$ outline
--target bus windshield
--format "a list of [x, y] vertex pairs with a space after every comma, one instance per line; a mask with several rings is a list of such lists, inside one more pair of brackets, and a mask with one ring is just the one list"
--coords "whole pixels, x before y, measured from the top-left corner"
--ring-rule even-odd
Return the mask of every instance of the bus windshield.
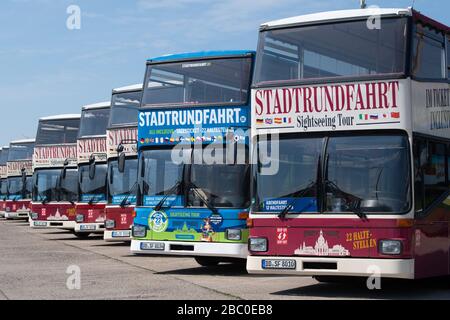
[[[374, 213], [405, 213], [411, 207], [411, 190], [409, 144], [406, 136], [393, 134], [326, 136], [307, 137], [303, 135], [283, 135], [279, 142], [279, 155], [271, 155], [272, 145], [270, 141], [260, 140], [257, 145], [259, 162], [254, 171], [254, 179], [256, 183], [256, 200], [253, 206], [253, 212], [271, 213], [280, 212], [288, 205], [292, 205], [292, 212], [351, 213], [355, 200], [361, 212]], [[278, 170], [273, 172], [261, 170], [271, 167], [267, 157], [278, 160]]]
[[105, 135], [109, 120], [110, 108], [104, 108], [100, 109], [91, 109], [83, 110], [82, 113], [80, 126], [79, 133], [78, 137], [87, 137], [92, 136]]
[[126, 125], [132, 125], [137, 123], [142, 91], [137, 91], [133, 92], [127, 92], [114, 94], [112, 98], [112, 105], [111, 110], [109, 127], [119, 126]]
[[8, 186], [7, 179], [1, 179], [0, 182], [0, 200], [4, 200], [6, 196], [7, 198], [8, 192]]
[[257, 53], [255, 76], [255, 83], [278, 81], [301, 80], [324, 78], [370, 76], [382, 74], [396, 74], [405, 72], [407, 45], [407, 18], [382, 18], [381, 23], [381, 28], [368, 29], [366, 19], [357, 21], [329, 23], [311, 26], [301, 26], [269, 30], [261, 32]]
[[26, 160], [31, 159], [34, 151], [34, 143], [28, 143], [24, 144], [11, 144], [8, 155], [8, 161]]
[[118, 166], [118, 160], [113, 160], [109, 162], [109, 166], [108, 173], [109, 171], [108, 182], [108, 203], [120, 204], [125, 197], [127, 197], [127, 200], [132, 204], [136, 204], [136, 198], [134, 195], [136, 191], [137, 172], [138, 162], [137, 158], [130, 158], [125, 160], [124, 172], [120, 172]]
[[251, 57], [244, 57], [240, 58], [224, 58], [193, 61], [152, 64], [148, 65], [146, 75], [143, 98], [143, 105], [172, 105], [241, 104], [247, 103], [248, 97], [252, 61]]
[[[186, 204], [180, 197], [177, 206], [196, 207], [207, 207], [210, 205], [220, 208], [247, 208], [250, 204], [250, 193], [249, 189], [250, 169], [248, 163], [240, 164], [226, 163], [225, 159], [223, 164], [179, 164], [175, 164], [171, 157], [172, 149], [157, 149], [155, 150], [146, 150], [142, 152], [139, 171], [139, 204], [146, 206], [155, 205], [155, 196], [162, 196], [167, 195], [174, 196], [182, 196], [184, 191], [188, 191]], [[190, 172], [188, 179], [183, 179], [183, 172]], [[190, 154], [192, 154], [192, 150], [184, 150]]]
[[59, 201], [77, 202], [78, 198], [78, 169], [66, 169], [65, 176], [61, 175], [59, 187], [60, 195]]
[[61, 169], [49, 169], [47, 170], [38, 170], [34, 172], [33, 179], [34, 179], [33, 186], [33, 194], [32, 201], [44, 201], [49, 202], [58, 200], [58, 184], [61, 172]]
[[77, 138], [79, 129], [80, 119], [67, 119], [63, 120], [40, 120], [36, 140], [36, 145], [50, 145], [57, 144], [76, 143]]
[[8, 178], [8, 188], [9, 198], [14, 200], [15, 199], [30, 199], [32, 194], [33, 178], [31, 177], [26, 177], [26, 181], [24, 189], [23, 178], [21, 177], [11, 177], [13, 178]]
[[90, 165], [86, 164], [79, 167], [79, 183], [81, 195], [81, 202], [91, 202], [106, 201], [106, 188], [107, 164], [95, 164], [95, 173], [93, 178], [91, 180], [89, 172], [90, 170]]

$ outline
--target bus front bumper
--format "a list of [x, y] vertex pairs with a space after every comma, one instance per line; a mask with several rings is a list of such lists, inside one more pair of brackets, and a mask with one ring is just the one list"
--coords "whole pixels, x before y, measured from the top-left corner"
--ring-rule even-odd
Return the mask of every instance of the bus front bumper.
[[132, 240], [131, 245], [131, 252], [135, 254], [171, 255], [188, 256], [204, 256], [246, 259], [248, 252], [246, 243], [225, 243], [203, 242], [191, 242], [169, 241], [136, 240]]
[[44, 228], [57, 229], [74, 230], [76, 222], [74, 221], [47, 221], [49, 220], [44, 221], [34, 220], [34, 221], [30, 219], [30, 226], [31, 228], [42, 229]]
[[104, 233], [105, 229], [104, 223], [103, 222], [101, 223], [76, 223], [74, 229], [75, 232], [78, 233]]
[[104, 233], [104, 240], [108, 242], [116, 242], [131, 241], [131, 229], [127, 229], [129, 230], [105, 230]]
[[414, 279], [414, 259], [371, 259], [349, 258], [319, 258], [309, 257], [249, 256], [247, 259], [247, 271], [251, 274], [287, 275], [302, 276], [351, 276], [364, 277], [377, 276], [389, 278]]
[[5, 218], [6, 214], [6, 211], [0, 211], [0, 218]]
[[27, 210], [18, 210], [15, 212], [5, 212], [5, 218], [8, 219], [18, 220], [21, 219], [28, 219], [29, 217], [29, 211]]

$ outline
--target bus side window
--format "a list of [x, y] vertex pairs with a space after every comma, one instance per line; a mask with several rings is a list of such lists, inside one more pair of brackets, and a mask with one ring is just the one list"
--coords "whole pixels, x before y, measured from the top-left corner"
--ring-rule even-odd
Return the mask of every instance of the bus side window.
[[450, 81], [450, 35], [448, 36], [447, 37], [447, 70], [448, 78]]
[[419, 139], [415, 139], [413, 146], [414, 160], [414, 182], [415, 208], [415, 212], [420, 214], [423, 210], [424, 198], [423, 169], [422, 165], [426, 160], [427, 153], [426, 150], [426, 142]]
[[416, 31], [414, 35], [412, 53], [412, 76], [424, 79], [445, 79], [447, 70], [445, 66], [445, 38], [442, 32], [436, 30], [418, 23], [416, 26]]

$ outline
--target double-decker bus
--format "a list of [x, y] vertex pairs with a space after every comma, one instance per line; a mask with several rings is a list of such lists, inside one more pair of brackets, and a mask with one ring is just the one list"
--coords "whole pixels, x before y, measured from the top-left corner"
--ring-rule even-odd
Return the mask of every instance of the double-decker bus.
[[106, 129], [108, 125], [110, 112], [110, 101], [84, 106], [82, 109], [81, 119], [77, 145], [79, 198], [76, 204], [76, 214], [75, 235], [81, 238], [89, 236], [92, 233], [103, 233], [104, 230], [107, 181], [107, 164]]
[[41, 118], [38, 126], [33, 158], [33, 182], [30, 227], [35, 228], [58, 228], [70, 230], [74, 230], [75, 224], [75, 203], [78, 199], [77, 143], [76, 145], [80, 121], [80, 114], [66, 114]]
[[450, 104], [449, 80], [450, 76], [449, 27], [410, 9], [361, 9], [320, 13], [290, 18], [267, 23], [261, 26], [252, 93], [252, 129], [254, 152], [253, 188], [247, 268], [250, 273], [308, 275], [322, 281], [332, 281], [338, 276], [374, 276], [414, 279], [449, 274], [449, 261], [450, 200], [449, 196]]
[[7, 164], [7, 179], [8, 197], [6, 203], [5, 214], [5, 218], [10, 219], [28, 219], [30, 210], [32, 187], [32, 176], [33, 172], [32, 167], [32, 159], [35, 141], [34, 139], [25, 139], [10, 142]]
[[248, 151], [250, 119], [249, 102], [254, 53], [250, 51], [220, 51], [170, 55], [148, 60], [138, 124], [138, 146], [139, 156], [137, 206], [133, 229], [131, 252], [139, 254], [164, 254], [193, 256], [200, 265], [206, 266], [215, 265], [223, 261], [240, 261], [246, 257], [248, 230], [246, 226], [250, 204], [250, 169]]
[[8, 197], [7, 171], [7, 162], [9, 150], [9, 146], [5, 146], [1, 148], [0, 157], [0, 217], [4, 217], [5, 216], [6, 208], [6, 201]]
[[142, 92], [142, 84], [138, 84], [125, 87], [114, 89], [112, 93], [111, 109], [107, 135], [108, 177], [108, 195], [106, 209], [106, 214], [104, 238], [105, 241], [127, 241], [131, 240], [131, 227], [133, 223], [133, 215], [136, 202], [137, 178], [137, 168], [138, 164], [137, 155], [137, 122]]

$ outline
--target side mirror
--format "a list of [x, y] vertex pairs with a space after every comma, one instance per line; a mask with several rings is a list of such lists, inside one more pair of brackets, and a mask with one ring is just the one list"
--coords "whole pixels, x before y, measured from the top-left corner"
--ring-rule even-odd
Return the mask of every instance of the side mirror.
[[121, 174], [122, 173], [125, 171], [125, 162], [126, 158], [125, 153], [121, 153], [118, 158], [118, 170]]
[[23, 168], [22, 167], [21, 172], [22, 181], [25, 183], [27, 177], [26, 176], [26, 170], [27, 169]]
[[110, 166], [109, 176], [109, 180], [110, 184], [113, 184], [114, 180], [114, 171], [113, 166]]
[[140, 163], [141, 167], [140, 172], [140, 177], [143, 178], [145, 177], [145, 159], [142, 155]]
[[96, 170], [95, 161], [95, 156], [93, 155], [91, 155], [89, 159], [89, 177], [91, 180], [94, 179]]

